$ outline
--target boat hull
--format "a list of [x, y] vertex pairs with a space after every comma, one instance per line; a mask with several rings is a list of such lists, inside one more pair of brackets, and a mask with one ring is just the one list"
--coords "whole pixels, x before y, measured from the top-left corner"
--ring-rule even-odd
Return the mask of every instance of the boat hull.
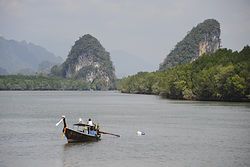
[[67, 139], [68, 143], [77, 142], [92, 142], [100, 140], [101, 135], [94, 135], [86, 134], [78, 131], [72, 130], [74, 129], [65, 128], [64, 127], [63, 132]]

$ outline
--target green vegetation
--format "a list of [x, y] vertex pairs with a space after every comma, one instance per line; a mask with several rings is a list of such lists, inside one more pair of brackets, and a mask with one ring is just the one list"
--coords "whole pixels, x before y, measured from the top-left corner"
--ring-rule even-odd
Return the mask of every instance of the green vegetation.
[[202, 49], [203, 49], [204, 52], [208, 53], [212, 53], [216, 51], [219, 48], [220, 44], [220, 26], [219, 22], [213, 19], [208, 19], [201, 23], [199, 24], [195, 27], [185, 36], [183, 40], [177, 43], [175, 47], [167, 56], [164, 61], [160, 65], [160, 70], [164, 70], [173, 67], [177, 65], [188, 63], [199, 57], [199, 55]]
[[232, 52], [232, 50], [224, 49], [220, 49], [213, 54], [207, 55], [203, 55], [194, 62], [177, 66], [164, 71], [152, 72], [141, 72], [135, 75], [121, 79], [118, 83], [118, 89], [126, 93], [155, 94], [160, 95], [167, 98], [180, 99], [209, 100], [236, 101], [249, 100], [250, 88], [250, 46], [245, 46], [241, 52]]
[[85, 82], [78, 80], [65, 79], [53, 77], [37, 76], [33, 76], [15, 75], [10, 75], [6, 76], [0, 76], [0, 90], [89, 90], [90, 86]]

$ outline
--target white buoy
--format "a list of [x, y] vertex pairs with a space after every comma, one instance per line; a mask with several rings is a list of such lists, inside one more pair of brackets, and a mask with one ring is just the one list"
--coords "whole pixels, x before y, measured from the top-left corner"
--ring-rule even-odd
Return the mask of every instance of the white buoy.
[[138, 136], [145, 135], [145, 133], [141, 131], [137, 131], [137, 134]]

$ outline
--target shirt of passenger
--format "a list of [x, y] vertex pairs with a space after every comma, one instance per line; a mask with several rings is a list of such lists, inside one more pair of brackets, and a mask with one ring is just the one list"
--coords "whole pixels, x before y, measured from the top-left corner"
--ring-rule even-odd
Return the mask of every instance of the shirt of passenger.
[[94, 135], [98, 134], [95, 132], [97, 131], [92, 130], [91, 131], [90, 129], [89, 134]]

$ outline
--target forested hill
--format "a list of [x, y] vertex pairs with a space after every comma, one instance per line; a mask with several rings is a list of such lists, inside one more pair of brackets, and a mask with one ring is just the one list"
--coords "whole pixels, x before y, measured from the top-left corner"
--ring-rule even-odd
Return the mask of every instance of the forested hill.
[[219, 22], [213, 19], [208, 19], [201, 23], [199, 24], [195, 27], [185, 36], [183, 40], [177, 43], [175, 47], [167, 56], [164, 61], [160, 65], [160, 70], [169, 69], [167, 68], [173, 67], [177, 65], [187, 63], [192, 61], [196, 59], [200, 56], [205, 53], [212, 53], [219, 49], [220, 45], [220, 26]]
[[180, 99], [209, 100], [234, 101], [250, 101], [250, 47], [246, 46], [239, 52], [232, 52], [232, 50], [226, 49], [218, 49], [215, 53], [208, 55], [204, 55], [200, 57], [194, 62], [181, 65], [175, 67], [164, 71], [139, 73], [135, 75], [119, 80], [118, 89], [126, 93], [156, 94], [157, 94], [167, 98]]
[[103, 90], [114, 89], [115, 85], [115, 70], [112, 62], [110, 59], [110, 55], [101, 44], [97, 39], [89, 34], [86, 34], [78, 39], [75, 43], [70, 51], [68, 56], [66, 60], [62, 65], [58, 66], [54, 66], [51, 70], [51, 75], [66, 78], [81, 80], [90, 84], [92, 89], [97, 90]]

